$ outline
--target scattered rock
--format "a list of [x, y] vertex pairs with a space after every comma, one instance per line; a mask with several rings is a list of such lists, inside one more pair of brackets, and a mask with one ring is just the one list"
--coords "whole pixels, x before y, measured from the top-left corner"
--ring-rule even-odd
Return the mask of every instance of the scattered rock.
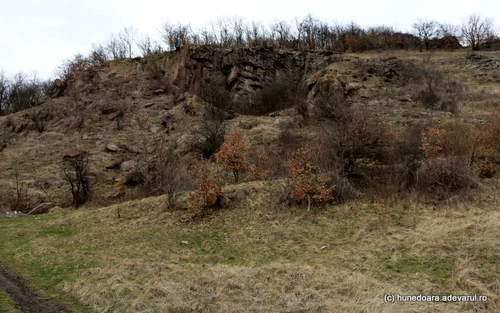
[[111, 170], [119, 170], [121, 167], [122, 161], [114, 161], [114, 162], [104, 168]]
[[123, 191], [118, 191], [111, 193], [107, 195], [107, 198], [112, 199], [117, 199], [122, 198], [125, 194], [125, 192]]
[[248, 196], [249, 192], [247, 190], [243, 189], [238, 189], [233, 195], [231, 199], [234, 201], [241, 201], [243, 200]]
[[25, 126], [24, 124], [18, 124], [13, 127], [13, 132], [16, 134], [18, 134], [24, 130]]
[[77, 117], [71, 117], [68, 121], [68, 129], [70, 130], [74, 130], [80, 128], [83, 124], [83, 118], [79, 116]]
[[64, 150], [63, 153], [63, 158], [75, 158], [79, 156], [86, 155], [87, 153], [87, 152], [78, 148], [69, 148], [71, 149]]
[[225, 208], [229, 207], [231, 201], [229, 197], [225, 195], [221, 195], [223, 196], [218, 197], [217, 202], [217, 206], [219, 206], [221, 208]]
[[154, 95], [158, 95], [165, 94], [166, 92], [166, 90], [164, 89], [157, 89], [154, 91]]
[[123, 171], [128, 171], [132, 170], [136, 168], [137, 162], [134, 160], [129, 160], [122, 163], [121, 162], [120, 169]]
[[117, 112], [112, 113], [108, 115], [107, 114], [107, 119], [111, 121], [113, 121], [117, 119], [118, 118], [123, 116], [123, 112], [119, 111], [115, 111]]
[[106, 151], [111, 152], [115, 152], [120, 151], [120, 147], [119, 149], [118, 145], [111, 143], [110, 143], [106, 145]]
[[131, 153], [138, 154], [142, 153], [142, 150], [137, 147], [133, 145], [127, 145], [123, 144], [119, 146], [121, 147], [120, 148], [126, 151]]

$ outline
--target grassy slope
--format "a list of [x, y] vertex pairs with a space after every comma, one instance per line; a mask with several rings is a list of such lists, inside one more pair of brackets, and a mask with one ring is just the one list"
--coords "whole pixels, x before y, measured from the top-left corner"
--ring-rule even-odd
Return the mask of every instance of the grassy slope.
[[[228, 187], [227, 191], [238, 187], [253, 191], [250, 197], [232, 208], [187, 225], [179, 223], [180, 211], [165, 212], [162, 198], [152, 198], [120, 205], [122, 218], [117, 219], [116, 206], [0, 221], [0, 258], [11, 265], [24, 270], [24, 275], [55, 292], [67, 294], [90, 306], [97, 312], [434, 312], [485, 312], [499, 309], [499, 271], [500, 214], [492, 209], [498, 206], [496, 199], [483, 199], [479, 204], [469, 206], [453, 204], [446, 208], [419, 207], [408, 200], [398, 204], [358, 202], [340, 206], [333, 206], [307, 214], [303, 208], [271, 208], [273, 184], [257, 182]], [[407, 303], [385, 304], [382, 297], [386, 294], [445, 294], [488, 295], [487, 303]]]

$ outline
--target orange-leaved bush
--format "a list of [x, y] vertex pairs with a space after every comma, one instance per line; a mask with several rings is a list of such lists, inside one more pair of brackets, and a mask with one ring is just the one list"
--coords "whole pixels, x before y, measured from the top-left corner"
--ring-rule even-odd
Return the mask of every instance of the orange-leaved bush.
[[201, 158], [195, 165], [195, 169], [199, 175], [195, 186], [196, 189], [188, 194], [188, 198], [190, 202], [190, 206], [189, 211], [194, 214], [201, 212], [203, 209], [215, 206], [219, 197], [223, 195], [222, 188], [222, 179], [209, 161]]
[[239, 173], [247, 170], [248, 166], [249, 146], [248, 142], [244, 139], [242, 134], [240, 130], [234, 130], [226, 136], [220, 150], [216, 155], [216, 161], [224, 170], [228, 171], [232, 171], [236, 184], [239, 180]]
[[312, 201], [319, 202], [327, 202], [333, 200], [333, 193], [335, 186], [327, 187], [327, 180], [321, 177], [311, 160], [311, 149], [300, 149], [290, 155], [287, 161], [289, 167], [289, 171], [290, 176], [288, 184], [288, 188], [294, 200], [300, 202], [307, 200], [307, 209], [309, 212]]

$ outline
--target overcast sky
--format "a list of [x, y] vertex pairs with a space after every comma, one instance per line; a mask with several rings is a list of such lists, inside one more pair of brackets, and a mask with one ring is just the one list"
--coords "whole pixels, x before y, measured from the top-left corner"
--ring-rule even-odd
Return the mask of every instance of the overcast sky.
[[458, 24], [471, 13], [477, 13], [484, 17], [492, 17], [498, 26], [500, 10], [500, 0], [419, 0], [415, 1], [393, 0], [357, 0], [353, 1], [341, 0], [262, 0], [240, 1], [216, 0], [212, 1], [202, 0], [177, 1], [165, 0], [0, 0], [0, 69], [10, 74], [21, 71], [30, 73], [36, 71], [40, 77], [47, 78], [52, 76], [56, 67], [64, 60], [78, 53], [87, 53], [93, 43], [105, 41], [111, 33], [116, 33], [129, 25], [156, 38], [162, 22], [169, 20], [175, 22], [191, 23], [193, 27], [202, 26], [209, 21], [222, 17], [241, 16], [247, 21], [256, 20], [267, 24], [277, 19], [290, 21], [295, 17], [301, 18], [310, 13], [319, 19], [331, 23], [335, 22], [346, 23], [353, 21], [362, 26], [387, 25], [406, 31], [411, 30], [411, 25], [419, 18], [435, 19], [441, 22]]

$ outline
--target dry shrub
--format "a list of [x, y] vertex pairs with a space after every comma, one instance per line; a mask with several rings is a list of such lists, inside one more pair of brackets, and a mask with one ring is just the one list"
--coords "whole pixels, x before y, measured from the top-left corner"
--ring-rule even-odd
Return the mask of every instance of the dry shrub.
[[166, 203], [168, 208], [173, 208], [175, 204], [175, 193], [179, 191], [182, 186], [181, 171], [181, 167], [179, 163], [180, 155], [175, 151], [176, 143], [168, 144], [156, 142], [154, 150], [142, 159], [136, 171], [133, 171], [127, 178], [126, 183], [129, 185], [141, 185], [146, 193], [159, 195], [163, 194], [166, 195]]
[[234, 103], [229, 94], [229, 92], [226, 88], [226, 82], [224, 76], [219, 72], [210, 72], [201, 82], [198, 95], [206, 102], [215, 108], [226, 111], [229, 110], [234, 109]]
[[79, 207], [89, 200], [91, 193], [91, 185], [88, 177], [89, 171], [89, 159], [87, 153], [83, 153], [73, 157], [65, 157], [61, 165], [61, 178], [69, 184], [73, 199], [73, 204], [75, 207]]
[[383, 154], [383, 150], [386, 144], [387, 124], [386, 120], [381, 122], [369, 121], [366, 116], [359, 113], [355, 113], [350, 120], [343, 120], [340, 122], [333, 123], [330, 129], [330, 140], [334, 158], [337, 164], [341, 164], [342, 174], [349, 175], [355, 172], [356, 161], [362, 158], [364, 159], [375, 160]]
[[387, 121], [383, 121], [369, 120], [367, 116], [360, 112], [354, 110], [347, 103], [342, 92], [338, 90], [331, 90], [331, 91], [320, 95], [314, 102], [314, 113], [316, 117], [326, 119], [328, 126], [320, 141], [324, 141], [321, 145], [328, 153], [322, 157], [324, 163], [327, 159], [331, 165], [341, 168], [341, 175], [352, 175], [355, 171], [355, 166], [358, 159], [376, 160], [386, 153], [383, 150], [386, 145], [387, 137]]
[[262, 89], [257, 91], [250, 101], [244, 104], [240, 104], [239, 110], [241, 114], [256, 115], [264, 115], [289, 108], [296, 107], [303, 116], [307, 118], [307, 106], [305, 106], [307, 95], [307, 90], [302, 83], [299, 75], [287, 73], [281, 76], [276, 76], [273, 81]]
[[300, 148], [304, 145], [304, 137], [301, 133], [288, 128], [284, 128], [280, 133], [277, 139], [277, 142], [282, 153], [286, 154], [292, 151], [294, 151]]
[[200, 154], [204, 157], [208, 159], [219, 150], [224, 141], [224, 138], [226, 134], [226, 125], [224, 121], [217, 119], [203, 119], [200, 123], [198, 127], [193, 129], [191, 133], [192, 139], [191, 147], [193, 151]]
[[402, 70], [402, 77], [414, 86], [415, 98], [421, 102], [426, 108], [437, 109], [455, 114], [459, 114], [459, 105], [465, 96], [465, 86], [457, 81], [451, 75], [446, 75], [439, 70], [432, 68], [428, 64], [416, 65], [409, 64]]
[[44, 110], [46, 111], [41, 111], [35, 112], [29, 116], [36, 130], [40, 133], [44, 132], [46, 128], [48, 122], [52, 120], [53, 116], [51, 112]]
[[0, 210], [6, 211], [10, 211], [27, 212], [30, 207], [30, 202], [28, 196], [28, 189], [25, 184], [22, 180], [22, 175], [20, 172], [19, 167], [16, 163], [14, 166], [14, 183], [15, 187], [13, 192], [4, 189], [0, 196]]
[[220, 150], [216, 155], [216, 161], [224, 170], [228, 171], [232, 171], [234, 178], [236, 184], [239, 180], [239, 173], [247, 170], [248, 166], [249, 146], [248, 142], [244, 139], [242, 134], [240, 130], [234, 130], [226, 136], [224, 142], [221, 147]]
[[216, 205], [219, 199], [223, 195], [222, 188], [222, 178], [217, 169], [207, 159], [201, 159], [195, 163], [194, 168], [198, 177], [195, 186], [195, 190], [188, 194], [188, 198], [190, 203], [189, 212], [193, 215], [201, 215], [205, 214], [207, 209], [212, 208]]
[[312, 162], [311, 151], [310, 149], [300, 149], [289, 155], [287, 162], [289, 169], [288, 189], [294, 201], [301, 203], [307, 200], [307, 210], [309, 212], [312, 202], [319, 203], [329, 202], [333, 201], [333, 192], [336, 186], [327, 184], [328, 180], [324, 175], [320, 175]]
[[275, 151], [266, 151], [257, 155], [254, 159], [255, 159], [254, 164], [249, 167], [249, 171], [251, 178], [255, 180], [276, 179], [281, 178], [285, 176], [288, 170], [286, 164], [283, 159], [283, 153]]
[[424, 130], [423, 126], [415, 125], [404, 130], [400, 135], [395, 138], [393, 145], [392, 162], [396, 168], [395, 172], [397, 176], [396, 180], [397, 185], [404, 188], [414, 188], [418, 182], [419, 169], [426, 160], [424, 152], [422, 149], [422, 135]]
[[481, 151], [487, 159], [493, 162], [500, 163], [500, 113], [493, 113], [490, 117], [487, 122], [484, 126], [480, 134], [479, 139], [479, 146]]
[[477, 137], [475, 129], [467, 125], [454, 123], [434, 125], [426, 130], [422, 137], [422, 149], [427, 159], [426, 165], [420, 169], [418, 184], [419, 189], [443, 197], [473, 188], [477, 186], [476, 177], [477, 176], [472, 167], [475, 151]]

